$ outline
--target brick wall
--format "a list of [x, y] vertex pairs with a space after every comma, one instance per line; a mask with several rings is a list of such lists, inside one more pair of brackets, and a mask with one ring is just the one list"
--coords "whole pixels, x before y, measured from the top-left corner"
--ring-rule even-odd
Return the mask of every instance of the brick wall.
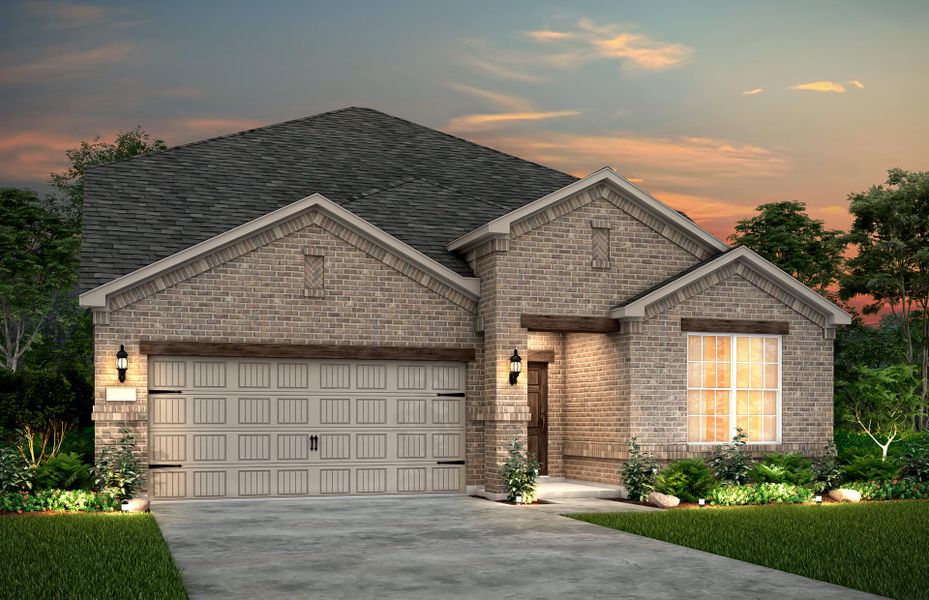
[[[311, 216], [302, 228], [283, 228], [284, 235], [267, 237], [264, 243], [225, 262], [124, 306], [125, 300], [115, 297], [108, 319], [98, 318], [95, 327], [95, 418], [98, 447], [115, 441], [118, 429], [127, 425], [137, 432], [141, 453], [147, 452], [147, 387], [145, 358], [139, 354], [139, 340], [309, 344], [320, 343], [478, 348], [478, 360], [468, 365], [467, 449], [469, 485], [482, 482], [483, 427], [479, 419], [483, 377], [479, 337], [474, 332], [474, 309], [453, 294], [444, 297], [426, 285], [403, 274], [320, 225]], [[105, 387], [116, 384], [115, 351], [124, 343], [131, 358], [126, 385], [138, 388], [137, 403], [106, 402]], [[304, 248], [325, 256], [325, 297], [304, 297]]]

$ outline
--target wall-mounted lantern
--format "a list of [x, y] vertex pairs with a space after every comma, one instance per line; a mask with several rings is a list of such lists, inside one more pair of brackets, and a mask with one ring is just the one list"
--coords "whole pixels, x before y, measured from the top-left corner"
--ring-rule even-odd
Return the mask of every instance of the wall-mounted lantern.
[[512, 385], [516, 384], [521, 370], [521, 365], [522, 359], [519, 355], [517, 350], [514, 348], [514, 352], [510, 359], [510, 366], [509, 383]]
[[128, 355], [124, 348], [124, 345], [121, 344], [119, 350], [116, 355], [116, 368], [118, 372], [118, 378], [120, 383], [124, 383], [126, 378], [126, 372], [128, 368]]

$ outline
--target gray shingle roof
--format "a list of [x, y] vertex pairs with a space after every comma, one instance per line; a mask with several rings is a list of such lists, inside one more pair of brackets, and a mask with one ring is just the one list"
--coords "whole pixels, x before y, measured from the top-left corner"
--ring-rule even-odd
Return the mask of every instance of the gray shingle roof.
[[472, 274], [465, 260], [445, 250], [445, 244], [483, 224], [575, 181], [574, 177], [372, 109], [353, 107], [215, 138], [93, 168], [86, 175], [81, 256], [80, 290], [84, 292], [316, 192], [320, 193], [463, 276]]

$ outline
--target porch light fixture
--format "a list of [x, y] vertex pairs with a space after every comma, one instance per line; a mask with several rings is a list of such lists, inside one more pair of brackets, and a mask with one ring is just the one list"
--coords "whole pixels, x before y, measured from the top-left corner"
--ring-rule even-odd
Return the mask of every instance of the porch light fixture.
[[120, 383], [124, 383], [126, 378], [126, 372], [128, 368], [128, 355], [121, 343], [119, 351], [116, 354], [116, 368], [118, 372], [118, 378]]
[[517, 350], [514, 348], [514, 352], [510, 359], [510, 367], [509, 382], [512, 386], [516, 384], [521, 370], [521, 365], [522, 359], [519, 355]]

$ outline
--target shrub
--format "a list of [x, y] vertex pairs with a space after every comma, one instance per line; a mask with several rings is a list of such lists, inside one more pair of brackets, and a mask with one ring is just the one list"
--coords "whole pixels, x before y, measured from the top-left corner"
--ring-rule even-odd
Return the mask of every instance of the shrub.
[[657, 462], [650, 453], [642, 451], [634, 436], [629, 441], [629, 457], [620, 470], [620, 475], [626, 488], [629, 499], [640, 501], [644, 501], [649, 493], [654, 491], [660, 469]]
[[732, 441], [717, 448], [711, 461], [711, 465], [716, 479], [723, 483], [742, 484], [746, 482], [747, 476], [753, 465], [753, 461], [745, 449], [747, 435], [739, 428]]
[[92, 471], [93, 486], [98, 490], [115, 496], [120, 499], [130, 498], [134, 490], [138, 488], [143, 479], [142, 468], [142, 461], [136, 456], [135, 436], [127, 429], [121, 429], [122, 437], [116, 448], [108, 447], [103, 450]]
[[73, 452], [79, 455], [85, 463], [92, 464], [95, 459], [95, 453], [94, 428], [91, 426], [73, 430], [68, 435], [61, 446], [60, 452]]
[[522, 445], [516, 437], [508, 444], [509, 458], [501, 467], [500, 472], [508, 491], [507, 500], [515, 502], [517, 496], [521, 496], [524, 503], [530, 503], [534, 500], [540, 469], [540, 465], [533, 456], [524, 451]]
[[89, 485], [89, 468], [83, 462], [78, 454], [72, 453], [60, 453], [36, 469], [36, 488], [41, 489], [52, 489], [69, 490], [86, 489]]
[[929, 482], [929, 437], [923, 437], [908, 441], [900, 458], [903, 472], [905, 478], [912, 481], [925, 482]]
[[28, 465], [17, 448], [10, 446], [0, 446], [0, 493], [28, 491], [32, 489], [34, 482], [34, 472]]
[[788, 483], [800, 486], [810, 486], [815, 480], [811, 462], [800, 453], [768, 453], [762, 461], [754, 465], [748, 474], [748, 479], [756, 483]]
[[844, 481], [849, 482], [853, 482], [883, 480], [889, 480], [896, 479], [899, 471], [899, 464], [895, 459], [889, 458], [882, 460], [880, 456], [868, 455], [853, 457], [842, 469], [842, 476]]
[[926, 483], [903, 480], [884, 480], [886, 481], [852, 482], [841, 487], [858, 491], [864, 500], [918, 499], [929, 499], [929, 487]]
[[828, 491], [838, 486], [841, 481], [842, 472], [837, 462], [836, 453], [836, 446], [834, 442], [829, 442], [825, 447], [822, 453], [817, 456], [813, 463], [812, 468], [815, 480], [813, 486], [816, 491]]
[[695, 503], [698, 499], [707, 497], [715, 482], [712, 472], [702, 459], [685, 459], [670, 463], [659, 475], [655, 488], [659, 492], [676, 496], [683, 502]]
[[33, 493], [27, 492], [17, 492], [0, 494], [0, 512], [20, 513], [30, 512], [57, 511], [110, 512], [118, 509], [120, 505], [119, 499], [110, 494], [79, 490], [68, 491], [58, 490], [44, 490]]
[[756, 484], [736, 485], [722, 485], [713, 490], [711, 497], [712, 503], [725, 506], [736, 505], [767, 504], [774, 503], [797, 503], [808, 502], [813, 499], [813, 492], [805, 487], [784, 483], [760, 483]]

